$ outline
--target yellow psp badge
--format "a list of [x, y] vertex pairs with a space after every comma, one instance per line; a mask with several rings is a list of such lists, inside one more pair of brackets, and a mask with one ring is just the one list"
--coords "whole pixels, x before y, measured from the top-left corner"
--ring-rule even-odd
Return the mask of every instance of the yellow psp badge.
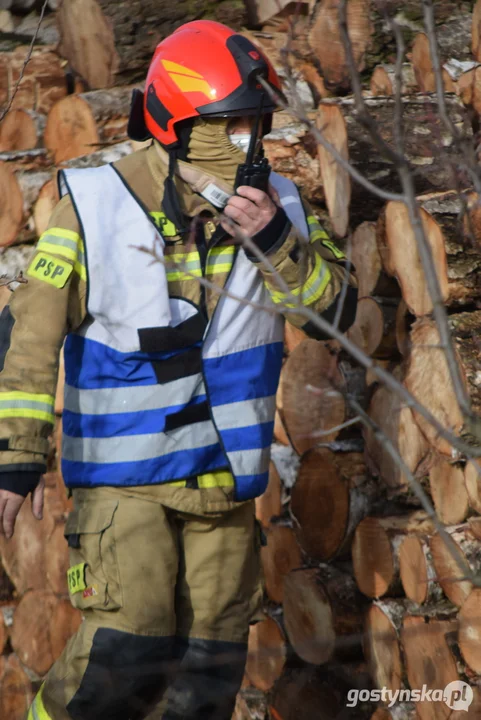
[[38, 252], [33, 259], [27, 271], [27, 275], [48, 283], [60, 289], [64, 287], [74, 267], [67, 262], [43, 252]]

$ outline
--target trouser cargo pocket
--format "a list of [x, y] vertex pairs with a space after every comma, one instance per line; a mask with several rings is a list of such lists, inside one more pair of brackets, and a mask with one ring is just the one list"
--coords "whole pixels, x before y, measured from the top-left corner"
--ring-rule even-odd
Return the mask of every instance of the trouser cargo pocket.
[[113, 610], [122, 607], [122, 591], [117, 558], [115, 536], [115, 514], [119, 501], [103, 501], [83, 504], [71, 512], [66, 523], [64, 533], [69, 546], [70, 567], [67, 573], [67, 578], [70, 597], [73, 606], [79, 609], [90, 609]]

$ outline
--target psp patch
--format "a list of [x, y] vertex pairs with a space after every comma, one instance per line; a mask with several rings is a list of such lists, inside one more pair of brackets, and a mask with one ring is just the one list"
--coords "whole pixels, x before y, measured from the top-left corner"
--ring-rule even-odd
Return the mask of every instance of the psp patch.
[[27, 271], [27, 275], [48, 283], [60, 289], [64, 287], [69, 277], [73, 270], [73, 266], [67, 262], [54, 257], [44, 252], [38, 252], [33, 259]]
[[68, 589], [70, 594], [74, 594], [78, 592], [84, 591], [87, 589], [87, 585], [85, 581], [85, 573], [86, 563], [81, 563], [70, 567], [67, 572]]

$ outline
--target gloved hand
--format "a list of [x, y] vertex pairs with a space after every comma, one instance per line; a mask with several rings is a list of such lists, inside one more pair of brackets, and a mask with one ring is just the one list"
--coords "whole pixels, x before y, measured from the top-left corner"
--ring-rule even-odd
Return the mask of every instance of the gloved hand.
[[32, 492], [32, 513], [36, 519], [40, 520], [43, 516], [44, 490], [45, 484], [44, 478], [39, 472], [23, 471], [18, 471], [14, 472], [0, 472], [0, 534], [4, 534], [8, 540], [13, 534], [17, 516], [29, 492]]
[[[246, 186], [240, 186], [237, 191], [238, 195], [231, 196], [224, 210], [225, 219], [221, 219], [221, 226], [232, 235], [234, 234], [231, 222], [250, 238], [256, 245], [261, 252], [267, 255], [281, 245], [289, 233], [292, 225], [280, 203], [279, 196], [273, 187], [269, 185], [269, 195], [258, 189]], [[257, 257], [245, 247], [246, 254], [251, 260], [258, 261]]]

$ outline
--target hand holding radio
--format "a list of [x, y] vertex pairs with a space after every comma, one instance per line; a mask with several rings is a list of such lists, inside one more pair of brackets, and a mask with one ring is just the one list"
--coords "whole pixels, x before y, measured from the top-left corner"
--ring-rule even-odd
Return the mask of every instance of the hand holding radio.
[[[238, 225], [240, 230], [251, 238], [265, 228], [275, 215], [278, 209], [274, 201], [269, 194], [260, 189], [250, 186], [242, 186], [238, 188], [236, 195], [231, 196], [224, 209], [224, 214], [231, 220]], [[233, 236], [232, 228], [226, 220], [221, 220], [222, 227]]]

